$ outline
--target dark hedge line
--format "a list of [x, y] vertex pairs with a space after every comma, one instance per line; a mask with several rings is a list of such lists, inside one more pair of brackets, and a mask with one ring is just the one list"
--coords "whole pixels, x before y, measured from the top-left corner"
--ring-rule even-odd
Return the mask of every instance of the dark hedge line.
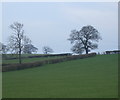
[[116, 50], [112, 51], [105, 51], [107, 55], [108, 54], [120, 54], [120, 50]]
[[32, 58], [43, 57], [49, 57], [62, 56], [69, 56], [73, 54], [69, 53], [65, 53], [63, 54], [53, 54], [41, 55], [32, 56], [28, 56], [28, 58]]
[[[31, 56], [23, 57], [20, 58], [34, 58], [47, 57], [53, 57], [57, 56], [55, 57], [60, 56], [69, 56], [73, 54], [70, 53], [65, 53], [61, 54], [50, 54], [38, 55]], [[2, 58], [7, 60], [18, 59], [18, 57], [10, 57], [12, 58], [8, 57], [6, 56], [8, 55], [3, 55]]]
[[16, 64], [7, 65], [2, 67], [2, 72], [12, 71], [15, 70], [19, 70], [29, 68], [37, 67], [41, 67], [43, 65], [48, 64], [52, 64], [66, 61], [78, 59], [83, 59], [84, 58], [96, 56], [96, 53], [89, 53], [91, 54], [77, 55], [67, 56], [63, 58], [52, 59], [48, 60], [40, 61], [30, 63]]
[[6, 66], [11, 64], [3, 64], [2, 62], [2, 66]]

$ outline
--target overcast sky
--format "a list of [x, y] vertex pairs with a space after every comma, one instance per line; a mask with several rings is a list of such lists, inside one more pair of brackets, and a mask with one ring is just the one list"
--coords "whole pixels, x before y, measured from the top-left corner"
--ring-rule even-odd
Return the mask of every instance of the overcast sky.
[[10, 36], [12, 32], [10, 28], [9, 29], [9, 25], [16, 21], [24, 24], [24, 26], [25, 34], [31, 39], [33, 44], [39, 49], [38, 53], [42, 53], [42, 48], [43, 46], [47, 46], [51, 47], [54, 51], [54, 53], [58, 53], [71, 52], [71, 50], [70, 50], [72, 46], [68, 40], [70, 34], [73, 29], [79, 30], [84, 26], [88, 25], [92, 25], [94, 27], [100, 32], [102, 39], [98, 44], [99, 44], [99, 48], [94, 51], [99, 52], [97, 51], [102, 52], [108, 50], [113, 50], [118, 49], [118, 6], [117, 2], [96, 2], [98, 3], [92, 2], [75, 2], [77, 3], [69, 2], [57, 2], [59, 3], [51, 2], [34, 2], [36, 3], [30, 2], [26, 2], [19, 3], [21, 2], [15, 3], [12, 2], [10, 3], [7, 2], [2, 4], [2, 12], [3, 12], [2, 16], [3, 24], [2, 23], [3, 29], [3, 39], [2, 43], [7, 44], [7, 40], [9, 36]]

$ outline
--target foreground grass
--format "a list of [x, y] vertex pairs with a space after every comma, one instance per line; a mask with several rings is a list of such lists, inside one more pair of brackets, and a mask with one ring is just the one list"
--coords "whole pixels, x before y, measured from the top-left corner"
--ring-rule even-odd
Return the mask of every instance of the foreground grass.
[[118, 69], [118, 64], [117, 55], [101, 55], [103, 56], [98, 56], [90, 58], [83, 59], [70, 61], [54, 64], [45, 65], [44, 67], [40, 67], [22, 70], [18, 71], [8, 72], [3, 73], [3, 98], [114, 98], [118, 96], [118, 73], [117, 67]]

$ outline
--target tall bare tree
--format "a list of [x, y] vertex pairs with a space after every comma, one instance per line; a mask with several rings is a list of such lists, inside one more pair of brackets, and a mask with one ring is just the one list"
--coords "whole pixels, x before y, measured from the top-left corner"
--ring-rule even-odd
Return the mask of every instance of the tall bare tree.
[[22, 63], [21, 58], [22, 50], [24, 47], [24, 45], [28, 44], [32, 41], [24, 35], [23, 24], [22, 24], [18, 22], [14, 22], [14, 23], [10, 25], [11, 30], [12, 28], [13, 33], [12, 34], [9, 38], [9, 47], [11, 50], [13, 52], [17, 54], [18, 54], [19, 63], [21, 64]]
[[68, 40], [72, 43], [70, 44], [74, 44], [73, 48], [72, 46], [72, 51], [78, 54], [80, 54], [85, 51], [87, 55], [90, 50], [98, 48], [98, 44], [95, 42], [98, 42], [101, 38], [101, 37], [97, 29], [96, 30], [93, 26], [89, 25], [87, 26], [82, 27], [82, 29], [80, 31], [74, 30], [71, 31], [70, 38]]
[[46, 54], [54, 52], [53, 51], [50, 47], [46, 46], [44, 46], [43, 49], [43, 53]]

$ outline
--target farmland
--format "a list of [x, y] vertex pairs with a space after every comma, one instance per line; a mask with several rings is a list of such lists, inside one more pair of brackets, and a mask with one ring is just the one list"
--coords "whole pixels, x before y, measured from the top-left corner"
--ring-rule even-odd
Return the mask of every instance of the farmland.
[[53, 64], [44, 65], [43, 67], [39, 67], [28, 69], [16, 71], [6, 72], [3, 73], [3, 98], [117, 98], [118, 96], [118, 69], [118, 55], [114, 54], [115, 55], [98, 55], [94, 57], [69, 61]]

